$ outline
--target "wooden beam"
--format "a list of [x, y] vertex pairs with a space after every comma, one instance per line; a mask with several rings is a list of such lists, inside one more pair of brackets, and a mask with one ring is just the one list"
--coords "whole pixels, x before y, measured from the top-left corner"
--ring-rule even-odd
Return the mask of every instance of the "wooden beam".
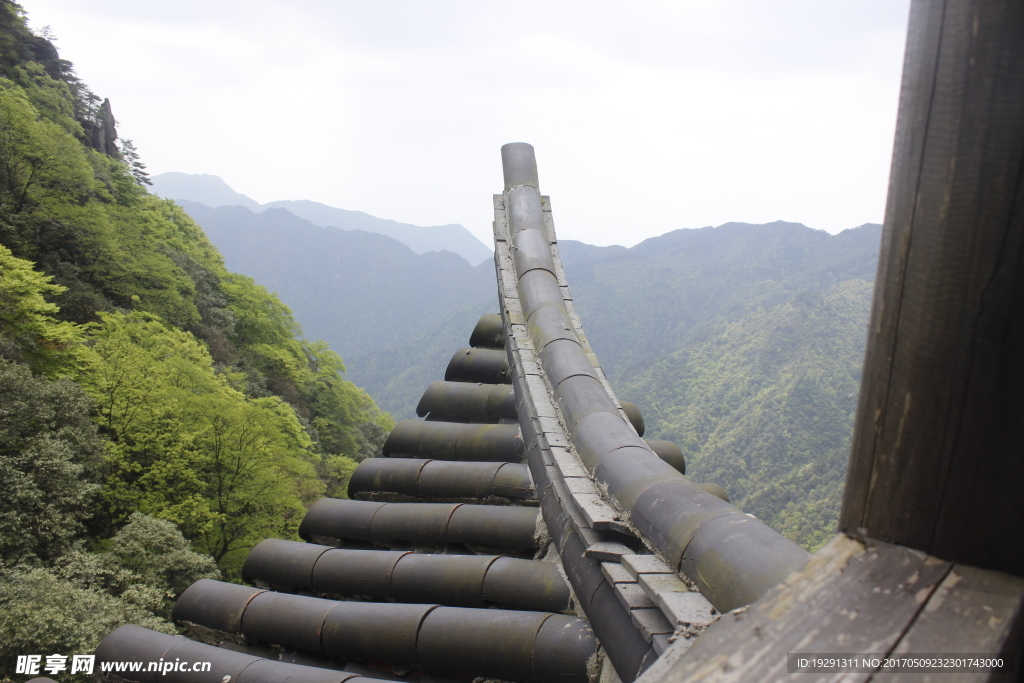
[[942, 559], [1024, 575], [1024, 494], [1024, 210], [1024, 3], [1013, 0], [915, 0], [912, 5], [888, 201], [864, 373], [840, 529], [919, 549]]

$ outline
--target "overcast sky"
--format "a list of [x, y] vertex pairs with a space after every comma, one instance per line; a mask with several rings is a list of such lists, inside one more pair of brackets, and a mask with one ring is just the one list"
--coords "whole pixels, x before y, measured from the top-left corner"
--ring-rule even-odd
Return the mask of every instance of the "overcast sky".
[[33, 29], [50, 26], [62, 56], [74, 62], [79, 76], [100, 96], [110, 98], [122, 137], [132, 138], [151, 172], [211, 173], [256, 200], [309, 199], [418, 225], [461, 223], [490, 245], [491, 195], [502, 190], [499, 147], [509, 141], [530, 141], [537, 150], [542, 193], [551, 194], [558, 236], [597, 244], [630, 244], [672, 230], [741, 221], [789, 220], [832, 232], [883, 219], [909, 0], [682, 0], [525, 2], [377, 0], [174, 0], [21, 0]]

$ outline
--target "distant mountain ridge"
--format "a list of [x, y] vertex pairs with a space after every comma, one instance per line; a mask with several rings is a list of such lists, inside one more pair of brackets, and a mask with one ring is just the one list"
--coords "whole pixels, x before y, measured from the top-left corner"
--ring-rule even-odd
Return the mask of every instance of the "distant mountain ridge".
[[345, 358], [400, 345], [454, 310], [492, 296], [494, 276], [492, 267], [487, 263], [474, 267], [452, 252], [438, 251], [416, 254], [411, 248], [388, 236], [361, 230], [341, 230], [319, 226], [282, 208], [267, 208], [257, 214], [245, 207], [224, 205], [214, 208], [183, 200], [177, 201], [201, 227], [223, 255], [227, 266], [247, 275], [274, 292], [291, 308], [308, 337], [325, 341]]
[[179, 172], [166, 172], [151, 177], [151, 192], [167, 199], [190, 201], [212, 207], [225, 206], [243, 206], [253, 211], [262, 211], [262, 205], [245, 195], [235, 191], [219, 176], [208, 174], [190, 174]]
[[169, 172], [152, 176], [152, 192], [166, 198], [200, 204], [213, 208], [224, 206], [242, 206], [257, 213], [273, 208], [283, 209], [320, 227], [331, 227], [343, 230], [360, 230], [385, 235], [405, 244], [417, 254], [435, 251], [449, 251], [462, 257], [473, 267], [492, 257], [493, 249], [487, 246], [461, 225], [418, 226], [376, 217], [361, 211], [343, 209], [308, 200], [282, 200], [261, 204], [243, 194], [237, 192], [218, 176], [206, 174], [189, 174], [177, 172]]
[[472, 265], [478, 265], [493, 256], [493, 249], [486, 246], [461, 225], [449, 224], [438, 226], [422, 227], [376, 217], [364, 212], [337, 208], [309, 200], [283, 200], [268, 203], [263, 206], [284, 209], [321, 227], [333, 227], [345, 230], [361, 230], [385, 235], [405, 244], [418, 254], [446, 250], [460, 255]]
[[799, 224], [779, 221], [767, 224], [727, 223], [717, 227], [676, 230], [644, 241], [615, 255], [582, 263], [568, 259], [564, 260], [574, 301], [594, 350], [615, 387], [618, 380], [643, 369], [652, 358], [684, 346], [716, 324], [735, 321], [755, 310], [777, 306], [804, 290], [824, 290], [846, 280], [874, 281], [882, 226], [870, 223], [834, 235]]
[[[559, 251], [584, 329], [614, 389], [651, 366], [657, 359], [699, 341], [721, 324], [734, 322], [757, 310], [774, 308], [807, 291], [823, 291], [846, 280], [874, 281], [881, 225], [868, 224], [834, 235], [798, 224], [781, 222], [765, 224], [728, 223], [718, 227], [676, 230], [629, 247], [598, 247], [570, 240], [559, 240]], [[377, 351], [353, 360], [350, 377], [379, 400], [382, 407], [399, 417], [411, 417], [423, 386], [415, 383], [401, 390], [403, 373], [410, 371], [412, 376], [443, 375], [443, 367], [412, 371], [429, 360], [419, 352], [434, 345], [434, 338], [447, 333], [450, 323], [435, 318], [420, 335], [386, 351], [386, 361]], [[643, 395], [622, 397], [643, 404]], [[455, 326], [454, 336], [467, 336]], [[656, 412], [652, 404], [645, 412]]]

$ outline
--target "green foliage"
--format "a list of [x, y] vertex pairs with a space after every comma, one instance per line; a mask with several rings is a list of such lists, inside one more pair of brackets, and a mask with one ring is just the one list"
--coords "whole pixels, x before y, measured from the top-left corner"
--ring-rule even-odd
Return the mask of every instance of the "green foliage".
[[218, 360], [233, 364], [241, 356], [258, 372], [289, 377], [305, 362], [300, 343], [293, 338], [298, 329], [288, 310], [267, 291], [230, 275], [200, 229], [177, 206], [146, 193], [130, 169], [121, 162], [83, 147], [75, 138], [41, 117], [16, 84], [0, 79], [0, 240], [18, 257], [34, 261], [66, 289], [66, 295], [56, 298], [65, 319], [81, 322], [95, 321], [97, 312], [116, 308], [137, 309], [154, 313], [171, 324], [198, 334], [218, 353]]
[[675, 440], [685, 452], [690, 477], [723, 485], [736, 505], [811, 550], [834, 533], [842, 496], [865, 340], [872, 281], [877, 267], [880, 226], [870, 224], [834, 235], [786, 222], [763, 225], [732, 224], [697, 230], [678, 230], [644, 242], [631, 249], [585, 263], [565, 265], [575, 302], [592, 346], [620, 396], [640, 406], [651, 437]]
[[90, 653], [105, 634], [128, 622], [173, 634], [168, 618], [173, 599], [195, 580], [206, 577], [236, 578], [246, 550], [266, 537], [294, 538], [304, 512], [326, 489], [342, 495], [357, 460], [378, 453], [392, 421], [364, 392], [342, 378], [344, 364], [325, 344], [305, 342], [290, 310], [252, 279], [231, 274], [201, 229], [177, 205], [146, 193], [146, 169], [130, 140], [122, 143], [120, 159], [97, 152], [106, 114], [47, 39], [30, 34], [18, 5], [0, 0], [0, 487], [0, 666], [6, 671], [18, 653]]
[[341, 358], [329, 348], [325, 342], [319, 341], [305, 347], [310, 360], [309, 367], [312, 375], [304, 384], [311, 413], [312, 423], [317, 431], [323, 453], [342, 455], [357, 462], [369, 457], [379, 457], [386, 436], [394, 426], [394, 421], [389, 414], [379, 410], [368, 394], [351, 382], [341, 379], [345, 369]]
[[41, 110], [48, 119], [79, 139], [85, 135], [80, 118], [92, 111], [90, 98], [96, 99], [75, 77], [70, 62], [60, 59], [51, 42], [44, 37], [33, 35], [26, 25], [21, 7], [9, 0], [0, 1], [0, 75], [16, 82], [24, 91], [34, 106]]
[[54, 319], [59, 307], [45, 299], [47, 295], [52, 296], [62, 293], [66, 288], [50, 283], [51, 278], [33, 270], [31, 262], [14, 257], [6, 247], [0, 244], [0, 357], [6, 356], [26, 360], [34, 369], [52, 372], [75, 357], [81, 333], [77, 326]]
[[22, 86], [29, 100], [50, 121], [66, 132], [77, 137], [82, 137], [84, 133], [83, 126], [75, 119], [75, 102], [71, 89], [66, 82], [52, 78], [41, 64], [29, 62], [13, 67], [9, 73], [12, 80]]
[[145, 165], [141, 160], [141, 158], [132, 140], [128, 139], [122, 139], [120, 147], [121, 158], [128, 167], [135, 181], [140, 185], [152, 185]]
[[333, 498], [348, 499], [347, 490], [349, 481], [359, 463], [355, 460], [346, 456], [336, 455], [326, 455], [319, 471], [321, 480], [324, 481], [326, 487], [325, 494]]
[[133, 604], [150, 605], [151, 611], [165, 618], [170, 617], [174, 599], [195, 581], [205, 578], [220, 578], [221, 574], [211, 556], [195, 553], [180, 531], [170, 522], [134, 512], [127, 525], [105, 544], [104, 552], [89, 553], [78, 550], [72, 551], [57, 561], [54, 573], [79, 588], [101, 590], [121, 599], [128, 596]]
[[[94, 310], [84, 310], [72, 300], [73, 320], [92, 320], [96, 308], [105, 310], [115, 305], [152, 311], [181, 326], [196, 323], [201, 319], [194, 299], [195, 284], [172, 259], [172, 250], [181, 250], [188, 237], [197, 238], [196, 226], [181, 226], [156, 207], [164, 202], [145, 194], [122, 163], [83, 147], [74, 137], [40, 116], [17, 86], [0, 78], [0, 239], [18, 257], [36, 261], [79, 297], [93, 304]], [[208, 244], [191, 250], [217, 258]]]
[[305, 385], [310, 409], [311, 423], [318, 437], [320, 449], [324, 456], [318, 468], [320, 479], [326, 484], [326, 495], [337, 498], [347, 498], [348, 481], [360, 461], [370, 457], [381, 457], [383, 444], [394, 425], [394, 420], [389, 414], [379, 410], [368, 394], [351, 382], [340, 378], [344, 368], [340, 357], [328, 348], [325, 342], [317, 342], [306, 349], [311, 358], [312, 380]]
[[78, 379], [95, 402], [98, 423], [111, 440], [103, 491], [103, 517], [109, 528], [115, 528], [136, 510], [172, 521], [219, 561], [237, 562], [236, 554], [268, 536], [293, 537], [304, 508], [323, 491], [314, 471], [317, 458], [311, 442], [292, 409], [275, 396], [251, 399], [230, 386], [227, 376], [215, 374], [209, 353], [191, 334], [165, 325], [150, 313], [104, 314], [102, 324], [93, 326]]
[[169, 619], [174, 600], [190, 583], [203, 578], [220, 578], [212, 558], [192, 552], [185, 538], [171, 523], [136, 513], [125, 527], [107, 542], [105, 551], [94, 554], [75, 549], [61, 557], [53, 568], [18, 567], [4, 571], [0, 578], [0, 669], [11, 672], [18, 654], [90, 654], [107, 634], [122, 625], [131, 623], [169, 634], [177, 633]]
[[94, 180], [85, 152], [77, 141], [57, 124], [41, 118], [22, 90], [11, 81], [0, 78], [0, 216], [4, 218], [28, 211], [51, 207], [53, 202], [80, 202], [94, 187]]
[[577, 265], [566, 264], [567, 275], [577, 309], [589, 338], [613, 385], [645, 368], [654, 359], [687, 346], [721, 324], [732, 322], [756, 311], [781, 305], [802, 291], [823, 291], [834, 285], [852, 279], [872, 281], [876, 270], [880, 226], [864, 226], [833, 235], [797, 224], [778, 222], [764, 225], [732, 223], [714, 228], [678, 230], [649, 239], [623, 253]]
[[103, 484], [90, 531], [100, 537], [110, 536], [137, 510], [176, 523], [197, 546], [213, 554], [226, 567], [235, 566], [242, 550], [266, 536], [292, 537], [302, 512], [327, 486], [341, 491], [354, 461], [377, 453], [392, 422], [363, 391], [341, 378], [342, 362], [326, 345], [305, 342], [290, 310], [251, 279], [226, 272], [221, 258], [200, 229], [179, 207], [146, 193], [144, 166], [130, 141], [123, 143], [124, 161], [101, 154], [83, 144], [101, 124], [98, 100], [75, 78], [70, 63], [59, 59], [51, 43], [28, 32], [19, 8], [0, 0], [0, 242], [0, 355], [30, 362], [35, 370], [71, 373], [95, 401], [95, 418], [110, 443], [100, 476]]
[[851, 279], [822, 292], [808, 290], [779, 305], [750, 313], [736, 322], [723, 324], [683, 349], [656, 360], [649, 368], [618, 383], [618, 392], [625, 398], [634, 398], [643, 411], [650, 434], [678, 442], [688, 462], [688, 475], [698, 481], [711, 481], [724, 486], [735, 504], [811, 550], [821, 545], [835, 532], [847, 463], [872, 290], [868, 282]]
[[53, 382], [32, 375], [27, 367], [0, 359], [0, 490], [4, 491], [0, 504], [0, 562], [9, 564], [53, 559], [69, 549], [74, 540], [82, 534], [92, 498], [97, 488], [97, 475], [103, 451], [103, 443], [89, 417], [89, 402], [79, 387], [67, 380]]
[[7, 572], [0, 579], [0, 669], [13, 673], [17, 654], [88, 654], [93, 652], [103, 637], [122, 625], [133, 624], [168, 634], [176, 634], [176, 629], [168, 622], [152, 613], [152, 595], [144, 591], [136, 591], [117, 597], [103, 591], [79, 587], [49, 569], [36, 568]]

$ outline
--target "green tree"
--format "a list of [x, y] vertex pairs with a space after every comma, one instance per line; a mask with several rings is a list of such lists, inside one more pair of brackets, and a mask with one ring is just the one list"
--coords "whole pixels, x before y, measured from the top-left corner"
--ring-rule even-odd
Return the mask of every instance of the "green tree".
[[53, 567], [17, 567], [0, 570], [0, 670], [13, 672], [16, 655], [30, 653], [88, 654], [92, 652], [104, 636], [124, 624], [135, 624], [172, 635], [177, 631], [169, 621], [174, 599], [190, 584], [200, 579], [221, 577], [212, 558], [192, 551], [188, 542], [172, 523], [135, 513], [125, 527], [106, 543], [106, 551], [95, 553], [74, 550], [59, 558]]
[[124, 162], [130, 170], [131, 174], [139, 185], [152, 185], [146, 168], [146, 164], [142, 163], [141, 158], [131, 139], [122, 139], [120, 147], [121, 155]]
[[175, 598], [195, 581], [205, 578], [220, 578], [221, 574], [211, 556], [195, 552], [179, 530], [170, 522], [135, 512], [127, 524], [111, 539], [103, 543], [104, 551], [95, 553], [73, 550], [56, 561], [53, 572], [79, 588], [99, 590], [129, 600], [134, 604], [148, 605], [151, 612], [169, 619]]
[[116, 528], [135, 510], [174, 522], [200, 547], [228, 568], [237, 565], [239, 553], [267, 536], [294, 537], [303, 509], [324, 491], [314, 469], [319, 459], [293, 409], [277, 397], [249, 398], [231, 387], [226, 376], [216, 374], [208, 351], [190, 333], [166, 326], [155, 316], [139, 313], [103, 315], [103, 323], [92, 327], [79, 378], [96, 404], [96, 420], [111, 439], [103, 495], [107, 528]]
[[120, 309], [150, 312], [172, 326], [189, 331], [203, 340], [222, 373], [232, 386], [251, 397], [279, 396], [293, 407], [324, 452], [358, 459], [379, 450], [382, 430], [390, 429], [390, 422], [361, 390], [341, 378], [342, 362], [323, 345], [306, 343], [290, 310], [278, 298], [249, 278], [227, 272], [217, 252], [190, 218], [170, 202], [146, 194], [131, 163], [138, 162], [137, 153], [126, 154], [127, 164], [83, 147], [72, 134], [42, 117], [17, 83], [0, 80], [0, 242], [9, 246], [14, 257], [36, 260], [38, 269], [55, 277], [50, 296], [63, 310], [55, 315], [80, 323], [98, 321], [101, 313]]
[[54, 201], [81, 201], [94, 189], [95, 180], [85, 154], [77, 140], [55, 123], [41, 118], [22, 90], [10, 80], [0, 78], [0, 214], [17, 214]]
[[[107, 443], [104, 455], [89, 467], [89, 485], [101, 484], [86, 527], [95, 542], [115, 535], [137, 511], [176, 524], [195, 547], [212, 553], [229, 573], [235, 570], [246, 548], [266, 536], [293, 537], [301, 512], [329, 486], [341, 495], [356, 461], [378, 452], [391, 421], [362, 391], [342, 378], [342, 361], [323, 344], [306, 342], [289, 308], [252, 279], [229, 273], [216, 249], [180, 207], [147, 193], [145, 168], [130, 140], [122, 143], [122, 155], [97, 153], [98, 132], [110, 115], [45, 38], [32, 35], [17, 4], [0, 0], [0, 250], [0, 357], [29, 363], [33, 371], [75, 378], [93, 401], [92, 415]], [[7, 479], [34, 483], [26, 495], [43, 498], [48, 484], [55, 487], [53, 519], [68, 519], [66, 538], [32, 547], [27, 536], [12, 536], [10, 556], [49, 561], [68, 550], [90, 508], [86, 488], [71, 495], [79, 461], [87, 452], [41, 442], [3, 462]], [[25, 520], [12, 518], [9, 524], [27, 534]], [[52, 463], [54, 476], [31, 469]]]
[[[151, 596], [138, 592], [122, 597], [116, 597], [104, 591], [79, 587], [46, 567], [4, 572], [0, 579], [0, 668], [12, 673], [17, 655], [32, 653], [91, 654], [106, 634], [125, 624], [132, 624], [169, 634], [177, 634], [174, 626], [151, 612]], [[141, 598], [143, 605], [132, 601]]]
[[192, 423], [195, 427], [194, 443], [201, 456], [199, 464], [205, 497], [212, 515], [212, 524], [204, 528], [199, 536], [200, 546], [231, 570], [239, 567], [245, 551], [268, 536], [295, 538], [307, 504], [312, 504], [323, 492], [323, 484], [316, 478], [315, 465], [317, 459], [309, 449], [311, 442], [289, 406], [276, 397], [243, 400], [220, 397], [196, 404]]
[[14, 257], [9, 249], [0, 244], [0, 357], [23, 358], [38, 370], [54, 371], [64, 364], [74, 355], [76, 343], [82, 338], [81, 330], [73, 324], [56, 320], [57, 306], [45, 298], [62, 293], [66, 288], [50, 283], [51, 278], [33, 270], [31, 262]]
[[343, 379], [344, 365], [341, 358], [322, 341], [306, 345], [305, 352], [309, 359], [310, 375], [304, 386], [313, 425], [317, 431], [321, 448], [324, 453], [343, 455], [357, 462], [369, 457], [379, 456], [388, 432], [394, 427], [394, 422], [390, 415], [380, 410], [368, 394], [351, 382]]
[[91, 508], [90, 502], [98, 488], [98, 476], [104, 445], [89, 417], [89, 400], [77, 385], [67, 379], [54, 382], [32, 375], [27, 367], [0, 359], [0, 490], [4, 491], [0, 504], [0, 561], [9, 564], [53, 559], [67, 551], [82, 534]]

